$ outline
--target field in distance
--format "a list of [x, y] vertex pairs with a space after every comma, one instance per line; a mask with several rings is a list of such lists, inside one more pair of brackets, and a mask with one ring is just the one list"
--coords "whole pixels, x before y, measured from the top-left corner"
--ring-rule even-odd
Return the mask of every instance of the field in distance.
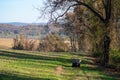
[[12, 48], [13, 44], [13, 39], [11, 38], [0, 38], [0, 49], [8, 49]]
[[[14, 43], [13, 42], [13, 38], [0, 38], [0, 49], [11, 49]], [[66, 43], [70, 44], [70, 41], [66, 40], [66, 41], [63, 42]], [[32, 40], [36, 40], [38, 44], [39, 40], [34, 39], [29, 39]]]

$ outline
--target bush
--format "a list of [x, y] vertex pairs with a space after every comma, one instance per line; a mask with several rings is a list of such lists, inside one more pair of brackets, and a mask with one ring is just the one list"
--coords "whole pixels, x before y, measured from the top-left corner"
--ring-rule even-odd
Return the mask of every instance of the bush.
[[23, 50], [34, 50], [35, 45], [36, 41], [35, 40], [31, 40], [24, 36], [24, 35], [21, 34], [17, 36], [13, 39], [13, 43], [14, 43], [12, 48], [14, 49]]
[[111, 50], [110, 53], [110, 64], [116, 65], [116, 66], [120, 71], [120, 50]]
[[112, 62], [116, 63], [120, 63], [120, 50], [111, 50], [110, 53], [110, 57]]
[[50, 51], [61, 52], [68, 51], [68, 44], [64, 43], [64, 40], [57, 35], [55, 34], [49, 34], [48, 36], [41, 40], [40, 40], [38, 48], [39, 51]]
[[100, 52], [99, 52], [96, 51], [91, 54], [95, 57], [101, 57], [103, 54]]

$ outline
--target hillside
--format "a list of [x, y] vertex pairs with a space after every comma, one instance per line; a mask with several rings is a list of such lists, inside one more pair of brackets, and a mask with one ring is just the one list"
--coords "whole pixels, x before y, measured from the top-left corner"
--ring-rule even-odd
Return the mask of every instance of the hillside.
[[[80, 54], [82, 55], [67, 53], [59, 52], [61, 53], [51, 52], [31, 52], [25, 51], [7, 50], [0, 50], [0, 64], [3, 64], [1, 65], [0, 66], [0, 80], [119, 80], [120, 78], [120, 76], [118, 75], [114, 75], [112, 72], [112, 76], [110, 73], [111, 72], [106, 69], [99, 68], [94, 62], [95, 58], [94, 58], [87, 56]], [[71, 65], [71, 59], [74, 57], [76, 57], [81, 59], [82, 60], [80, 68], [72, 68]]]
[[56, 27], [53, 25], [48, 25], [44, 23], [22, 23], [14, 22], [12, 23], [0, 23], [0, 37], [5, 38], [3, 37], [7, 38], [5, 37], [10, 38], [12, 38], [19, 34], [23, 34], [31, 38], [38, 38], [43, 37], [52, 32], [57, 33], [59, 33], [59, 31], [61, 28], [60, 27]]

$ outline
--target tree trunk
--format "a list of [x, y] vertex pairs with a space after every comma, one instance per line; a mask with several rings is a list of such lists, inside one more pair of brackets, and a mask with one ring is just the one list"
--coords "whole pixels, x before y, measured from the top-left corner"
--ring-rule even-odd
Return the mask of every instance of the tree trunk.
[[102, 65], [104, 66], [108, 65], [109, 61], [109, 56], [110, 44], [111, 40], [109, 36], [107, 35], [104, 36], [103, 45], [103, 52], [102, 50], [103, 54], [103, 60]]
[[111, 41], [110, 34], [110, 28], [109, 24], [105, 24], [105, 30], [104, 28], [105, 33], [103, 34], [103, 38], [101, 42], [103, 43], [101, 43], [102, 47], [101, 45], [102, 49], [103, 56], [102, 59], [103, 57], [102, 64], [103, 66], [107, 66], [109, 62], [109, 57], [110, 45]]

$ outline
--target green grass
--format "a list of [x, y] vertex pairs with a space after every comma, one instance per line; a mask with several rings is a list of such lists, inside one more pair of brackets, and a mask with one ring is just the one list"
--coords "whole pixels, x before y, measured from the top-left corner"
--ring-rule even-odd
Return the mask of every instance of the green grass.
[[[81, 55], [74, 55], [70, 53], [60, 52], [59, 53], [55, 52], [34, 52], [26, 51], [8, 50], [0, 50], [0, 80], [117, 80], [117, 77], [113, 76], [106, 75], [103, 71], [103, 70], [94, 66], [97, 66], [93, 64], [93, 60], [92, 58]], [[79, 68], [72, 68], [71, 65], [71, 60], [74, 56], [75, 57], [82, 59], [81, 67]], [[62, 70], [59, 71], [57, 68], [58, 67], [62, 67]]]

